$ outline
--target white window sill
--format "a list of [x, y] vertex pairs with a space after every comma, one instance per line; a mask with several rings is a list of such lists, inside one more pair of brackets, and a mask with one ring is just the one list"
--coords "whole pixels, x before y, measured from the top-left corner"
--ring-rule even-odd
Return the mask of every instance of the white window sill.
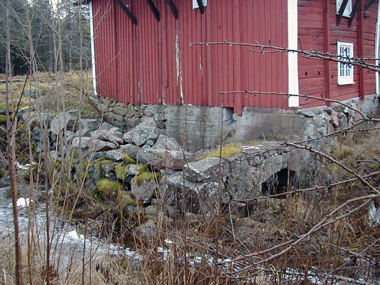
[[356, 83], [354, 82], [338, 82], [338, 84], [339, 86], [344, 85], [353, 85]]

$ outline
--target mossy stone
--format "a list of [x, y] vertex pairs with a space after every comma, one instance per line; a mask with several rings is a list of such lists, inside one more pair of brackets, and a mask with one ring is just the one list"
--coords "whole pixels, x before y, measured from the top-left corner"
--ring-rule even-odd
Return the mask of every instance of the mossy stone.
[[127, 154], [123, 156], [122, 159], [125, 163], [134, 164], [137, 162], [129, 156], [130, 155], [127, 155]]
[[158, 172], [154, 173], [150, 172], [144, 172], [138, 175], [134, 178], [137, 185], [137, 186], [141, 186], [144, 180], [150, 182], [148, 181], [154, 180], [159, 181], [161, 178], [161, 174]]
[[137, 171], [141, 174], [145, 172], [148, 172], [148, 169], [146, 165], [138, 164], [137, 166], [137, 168], [138, 166]]
[[111, 160], [103, 160], [99, 162], [100, 167], [102, 165], [106, 165], [111, 164], [114, 162]]
[[95, 190], [95, 195], [102, 199], [111, 199], [118, 196], [118, 192], [122, 189], [122, 185], [118, 182], [111, 181], [107, 179], [102, 179], [96, 183]]
[[118, 164], [117, 164], [115, 168], [115, 171], [117, 178], [123, 181], [125, 181], [127, 176], [126, 173], [127, 167], [126, 165], [125, 167], [123, 162]]
[[16, 128], [19, 129], [20, 132], [24, 132], [26, 130], [27, 126], [27, 124], [22, 123], [24, 122], [20, 122], [18, 123]]
[[129, 205], [130, 206], [136, 206], [136, 202], [135, 199], [133, 199], [130, 193], [126, 191], [119, 191], [116, 198], [115, 202], [116, 204], [121, 210], [126, 211]]
[[87, 159], [83, 159], [82, 162], [82, 173], [86, 173], [87, 178], [92, 178], [96, 181], [104, 178], [104, 174], [101, 168], [101, 163], [107, 159], [105, 157], [101, 157], [97, 159], [96, 159], [90, 163], [89, 164]]
[[0, 124], [6, 123], [6, 115], [0, 115]]

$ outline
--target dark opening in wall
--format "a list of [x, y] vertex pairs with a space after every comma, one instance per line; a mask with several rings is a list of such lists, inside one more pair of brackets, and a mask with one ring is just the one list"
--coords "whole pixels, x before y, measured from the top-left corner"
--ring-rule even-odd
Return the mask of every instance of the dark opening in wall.
[[295, 186], [294, 175], [295, 177], [295, 172], [288, 169], [282, 169], [282, 170], [273, 175], [267, 180], [263, 183], [262, 184], [262, 194], [265, 195], [273, 195], [282, 193], [287, 191], [287, 190], [289, 186]]

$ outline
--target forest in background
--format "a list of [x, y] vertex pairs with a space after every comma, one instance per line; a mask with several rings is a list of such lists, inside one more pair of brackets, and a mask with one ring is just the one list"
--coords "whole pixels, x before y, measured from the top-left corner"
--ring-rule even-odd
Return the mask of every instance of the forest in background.
[[[54, 3], [50, 0], [14, 0], [10, 2], [10, 26], [11, 48], [11, 67], [13, 75], [22, 75], [28, 72], [31, 60], [31, 46], [33, 46], [36, 66], [40, 72], [47, 72], [51, 73], [59, 71], [68, 71], [80, 69], [79, 64], [81, 53], [82, 53], [83, 69], [91, 68], [90, 30], [89, 23], [89, 9], [88, 5], [77, 5], [78, 1], [68, 0], [59, 0]], [[0, 73], [5, 73], [6, 36], [5, 25], [5, 0], [0, 0]], [[82, 42], [80, 39], [82, 34]]]

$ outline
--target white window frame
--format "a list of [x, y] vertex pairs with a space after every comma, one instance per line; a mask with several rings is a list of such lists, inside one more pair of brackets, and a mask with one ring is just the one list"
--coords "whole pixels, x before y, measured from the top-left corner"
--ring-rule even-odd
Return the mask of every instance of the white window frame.
[[[192, 0], [192, 5], [193, 9], [195, 9], [199, 8], [199, 6], [197, 0]], [[206, 6], [207, 6], [207, 0], [201, 0], [203, 1], [203, 5]]]
[[[344, 17], [351, 17], [352, 7], [352, 0], [349, 0], [343, 14]], [[339, 14], [339, 12], [341, 5], [343, 1], [344, 0], [336, 0], [336, 14]]]
[[[351, 64], [342, 62], [338, 62], [337, 65], [338, 65], [337, 72], [338, 81], [338, 85], [342, 85], [355, 84], [354, 79], [354, 66]], [[351, 57], [352, 58], [353, 58], [354, 50], [353, 43], [343, 42], [337, 41], [337, 51], [338, 59], [349, 62]]]

